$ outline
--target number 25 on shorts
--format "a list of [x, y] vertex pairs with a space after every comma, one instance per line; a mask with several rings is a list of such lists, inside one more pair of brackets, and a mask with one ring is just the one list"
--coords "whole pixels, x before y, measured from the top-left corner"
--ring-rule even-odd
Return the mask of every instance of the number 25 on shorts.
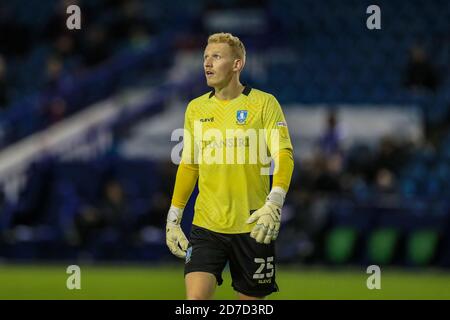
[[[271, 283], [273, 275], [274, 275], [274, 267], [272, 263], [274, 258], [275, 257], [271, 256], [266, 258], [268, 259], [266, 260], [263, 258], [255, 258], [254, 261], [255, 263], [259, 264], [259, 266], [255, 273], [253, 275], [253, 279], [257, 279], [259, 284], [260, 283]], [[268, 272], [263, 272], [265, 267]]]

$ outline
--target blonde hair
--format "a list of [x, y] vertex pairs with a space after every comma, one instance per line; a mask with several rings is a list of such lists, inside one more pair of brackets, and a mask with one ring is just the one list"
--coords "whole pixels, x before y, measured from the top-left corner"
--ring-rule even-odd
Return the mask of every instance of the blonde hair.
[[238, 37], [234, 36], [230, 33], [225, 33], [221, 32], [223, 33], [216, 33], [209, 36], [208, 40], [208, 44], [213, 43], [225, 43], [229, 45], [236, 56], [243, 61], [243, 64], [245, 64], [246, 54], [245, 46], [244, 45]]

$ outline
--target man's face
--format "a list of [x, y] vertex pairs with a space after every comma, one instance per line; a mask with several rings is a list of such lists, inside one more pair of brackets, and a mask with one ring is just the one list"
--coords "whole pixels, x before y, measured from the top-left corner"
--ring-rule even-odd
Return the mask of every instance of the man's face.
[[239, 66], [237, 62], [238, 58], [234, 55], [232, 49], [228, 44], [224, 43], [212, 43], [207, 45], [204, 52], [204, 69], [207, 82], [207, 85], [211, 87], [222, 87], [226, 86], [231, 79], [234, 72], [239, 70]]

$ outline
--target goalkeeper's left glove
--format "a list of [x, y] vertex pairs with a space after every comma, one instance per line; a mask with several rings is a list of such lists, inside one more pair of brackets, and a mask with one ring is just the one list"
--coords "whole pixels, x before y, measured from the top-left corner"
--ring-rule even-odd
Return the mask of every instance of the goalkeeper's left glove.
[[281, 210], [285, 199], [286, 193], [281, 187], [274, 187], [266, 199], [265, 205], [253, 213], [247, 221], [250, 224], [257, 221], [250, 234], [250, 237], [254, 238], [259, 243], [269, 244], [272, 241], [276, 240], [279, 232], [281, 219]]

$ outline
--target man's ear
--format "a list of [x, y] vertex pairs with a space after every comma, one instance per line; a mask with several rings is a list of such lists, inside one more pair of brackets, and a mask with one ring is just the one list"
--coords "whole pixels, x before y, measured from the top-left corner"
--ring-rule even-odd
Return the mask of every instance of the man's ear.
[[235, 59], [234, 62], [233, 71], [242, 71], [243, 67], [243, 60], [241, 59]]

